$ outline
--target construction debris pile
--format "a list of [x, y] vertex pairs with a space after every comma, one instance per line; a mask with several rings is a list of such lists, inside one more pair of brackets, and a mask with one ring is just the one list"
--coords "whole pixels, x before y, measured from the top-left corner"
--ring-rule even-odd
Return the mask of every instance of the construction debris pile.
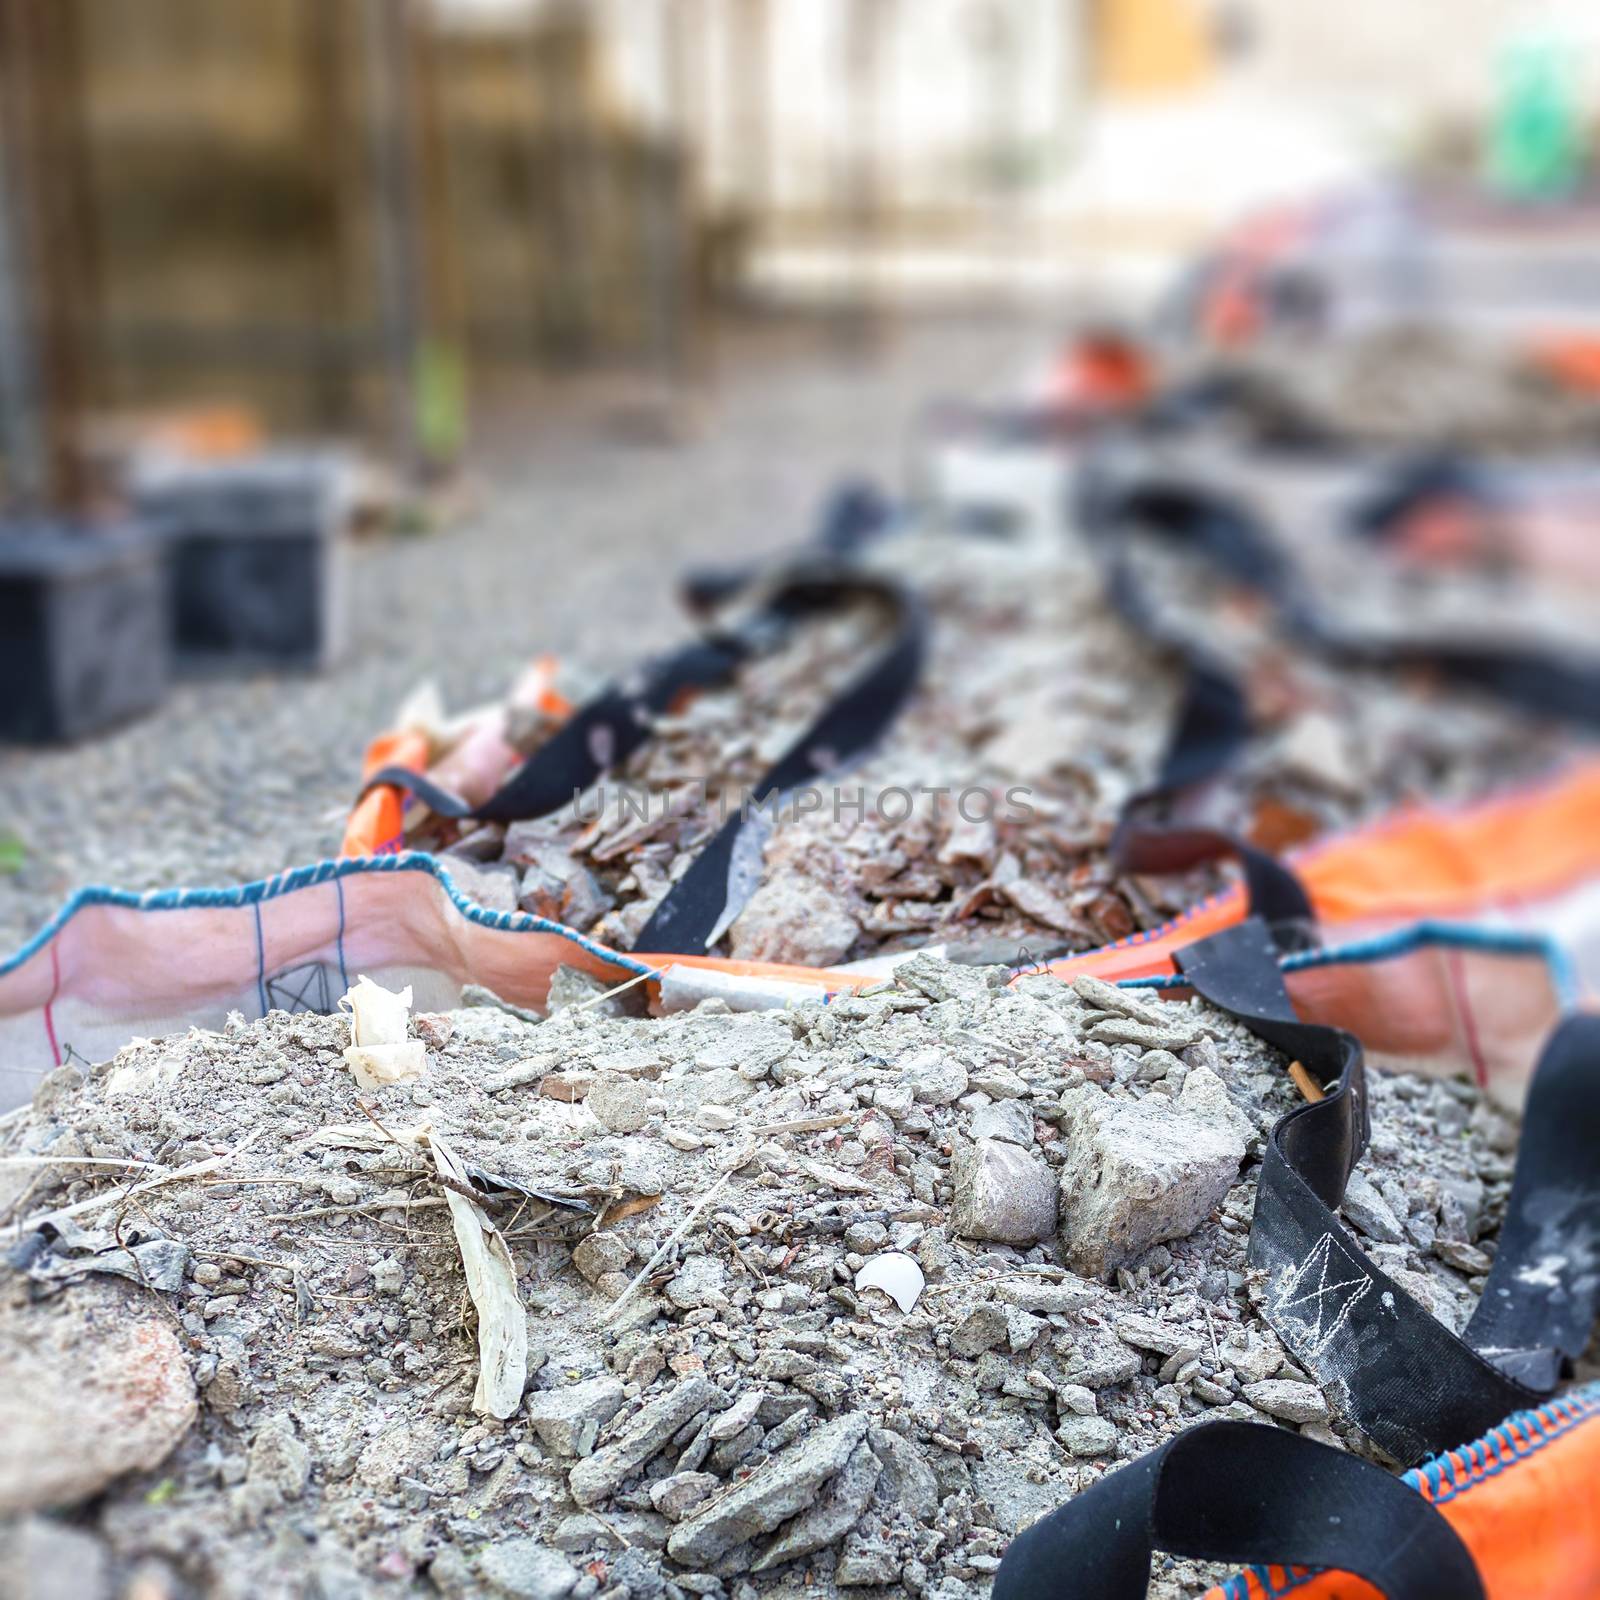
[[[838, 556], [851, 581], [928, 619], [887, 737], [799, 746], [885, 642], [871, 604], [761, 612], [786, 572], [744, 576], [695, 648], [733, 664], [661, 697], [652, 716], [629, 682], [606, 689], [568, 662], [536, 703], [456, 727], [412, 764], [374, 768], [396, 832], [300, 878], [135, 906], [107, 895], [8, 966], [14, 1005], [56, 1062], [27, 1104], [0, 1117], [0, 1600], [760, 1600], [795, 1593], [907, 1594], [915, 1600], [984, 1600], [1009, 1543], [1152, 1449], [1217, 1419], [1258, 1422], [1355, 1457], [1407, 1468], [1336, 1341], [1359, 1297], [1365, 1316], [1414, 1300], [1446, 1353], [1491, 1374], [1504, 1393], [1557, 1396], [1576, 1346], [1445, 1344], [1526, 1258], [1511, 1189], [1526, 1054], [1570, 999], [1538, 917], [1557, 904], [1576, 920], [1599, 867], [1559, 843], [1526, 885], [1518, 861], [1465, 862], [1472, 849], [1431, 811], [1435, 829], [1396, 872], [1392, 857], [1358, 864], [1342, 916], [1269, 856], [1577, 769], [1594, 733], [1587, 591], [1534, 562], [1486, 561], [1458, 526], [1367, 543], [1323, 481], [1235, 436], [1171, 436], [1153, 406], [1039, 438], [1002, 427], [980, 440], [1011, 503], [973, 505], [947, 484]], [[1401, 341], [1318, 367], [1309, 408], [1343, 416], [1344, 468], [1359, 488], [1432, 401], [1401, 394], [1370, 365], [1422, 359]], [[804, 747], [817, 782], [775, 784], [778, 803], [753, 859], [729, 848], [714, 933], [650, 945], [661, 908], [775, 765]], [[440, 775], [462, 777], [470, 727], [497, 760], [600, 735], [572, 802], [484, 819]], [[101, 1003], [89, 990], [96, 951], [129, 952], [128, 928], [169, 910], [186, 923], [170, 992]], [[1522, 431], [1487, 380], [1444, 433], [1567, 446], [1593, 408], [1570, 395]], [[1363, 991], [1362, 1043], [1298, 1012], [1289, 975], [1338, 973], [1395, 960]], [[1555, 1243], [1521, 1275], [1567, 1296], [1588, 1202], [1563, 1191], [1536, 1219]], [[1280, 537], [1276, 589], [1212, 526], [1238, 502]], [[1154, 797], [1176, 848], [1147, 872], [1123, 849]], [[72, 1048], [74, 1023], [152, 1019], [108, 1060]], [[1481, 919], [1409, 990], [1405, 960], [1456, 913]], [[1161, 1557], [1150, 1592], [1181, 1600], [1224, 1574]], [[1130, 468], [1146, 508], [1117, 522], [1088, 491]], [[1227, 947], [1257, 989], [1206, 985], [1191, 949]], [[1297, 1183], [1321, 1232], [1309, 1245], [1279, 1217]], [[1564, 832], [1593, 812], [1600, 775], [1580, 769]], [[1493, 992], [1495, 961], [1528, 959], [1514, 994]], [[636, 722], [585, 722], [608, 693]], [[1330, 1281], [1329, 1251], [1348, 1251], [1349, 1282]], [[683, 996], [685, 972], [729, 981]]]
[[[788, 799], [765, 853], [762, 882], [726, 933], [732, 958], [822, 967], [934, 945], [963, 960], [1014, 962], [1094, 948], [1159, 924], [1222, 881], [1205, 868], [1173, 881], [1119, 873], [1105, 851], [1121, 811], [1155, 771], [1174, 711], [1179, 683], [1170, 663], [1106, 607], [1102, 572], [1070, 535], [988, 542], [934, 514], [870, 552], [871, 566], [916, 588], [935, 618], [922, 689], [876, 753], [854, 770], [820, 784], [812, 810]], [[653, 736], [601, 786], [550, 816], [508, 824], [450, 824], [416, 807], [408, 842], [433, 845], [468, 897], [496, 910], [525, 909], [628, 950], [670, 885], [680, 878], [723, 816], [738, 812], [761, 773], [861, 660], [871, 639], [870, 618], [855, 612], [800, 633], [791, 646], [653, 725]], [[1423, 799], [1464, 802], [1551, 768], [1568, 746], [1566, 733], [1477, 695], [1375, 673], [1334, 672], [1263, 628], [1261, 617], [1231, 606], [1214, 576], [1156, 550], [1142, 553], [1164, 604], [1247, 677], [1257, 702], [1258, 735], [1214, 801], [1270, 849], [1301, 843]], [[1322, 557], [1366, 621], [1400, 629], [1434, 593], [1457, 610], [1484, 602], [1481, 589], [1373, 575], [1370, 561]], [[1521, 597], [1531, 627], [1562, 621], [1545, 592]]]
[[[717, 1006], [652, 1021], [574, 972], [559, 974], [548, 1019], [530, 1022], [492, 1005], [416, 1017], [377, 1075], [344, 1016], [285, 1015], [131, 1045], [105, 1064], [61, 1067], [6, 1135], [0, 1494], [13, 1551], [75, 1579], [74, 1595], [486, 1595], [583, 1600], [888, 1586], [950, 1600], [983, 1592], [1010, 1534], [1108, 1470], [1203, 1416], [1263, 1417], [1362, 1450], [1255, 1310], [1243, 1253], [1263, 1132], [1296, 1100], [1280, 1058], [1200, 1001], [1168, 1006], [1087, 978], [1074, 984], [917, 957], [868, 994], [747, 1016]], [[1344, 1212], [1407, 1290], [1458, 1327], [1488, 1266], [1515, 1126], [1468, 1085], [1397, 1078], [1376, 1085], [1382, 1134]], [[491, 1257], [507, 1262], [514, 1328], [498, 1328]], [[460, 1206], [490, 1249], [463, 1279]], [[1190, 1594], [1200, 1574], [1176, 1563], [1158, 1593]], [[91, 1508], [66, 1523], [26, 1515], [59, 1504]]]

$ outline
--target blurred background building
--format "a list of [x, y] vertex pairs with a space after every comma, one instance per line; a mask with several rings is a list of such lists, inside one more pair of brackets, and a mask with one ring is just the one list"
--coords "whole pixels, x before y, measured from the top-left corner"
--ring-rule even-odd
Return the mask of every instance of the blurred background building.
[[1117, 307], [1146, 292], [1223, 220], [1276, 197], [1347, 179], [1387, 160], [1469, 166], [1480, 159], [1483, 126], [1528, 40], [1545, 40], [1592, 106], [1600, 17], [1591, 0], [1533, 6], [1514, 0], [1347, 0], [1336, 8], [1246, 0], [183, 0], [0, 0], [0, 123], [5, 183], [0, 229], [0, 431], [9, 493], [80, 498], [135, 425], [181, 410], [194, 438], [217, 448], [248, 431], [336, 434], [375, 442], [409, 468], [441, 468], [461, 450], [470, 404], [524, 374], [598, 370], [634, 373], [670, 392], [705, 384], [714, 370], [717, 331], [739, 316], [824, 307], [854, 327], [929, 305], [1031, 298]]

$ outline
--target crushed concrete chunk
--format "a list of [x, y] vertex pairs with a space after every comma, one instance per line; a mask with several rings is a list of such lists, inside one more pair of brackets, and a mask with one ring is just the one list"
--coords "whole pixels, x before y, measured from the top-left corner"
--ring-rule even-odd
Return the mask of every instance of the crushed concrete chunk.
[[557, 1456], [582, 1458], [591, 1454], [599, 1430], [611, 1419], [624, 1403], [624, 1386], [620, 1380], [608, 1375], [562, 1387], [535, 1391], [525, 1397], [524, 1412], [548, 1450]]
[[997, 1139], [983, 1139], [961, 1151], [953, 1164], [954, 1200], [951, 1219], [956, 1232], [964, 1237], [1016, 1244], [1031, 1244], [1052, 1235], [1057, 1225], [1057, 1189], [1048, 1166], [1020, 1146]]
[[1205, 1066], [1196, 1066], [1189, 1071], [1176, 1098], [1178, 1108], [1188, 1114], [1232, 1131], [1243, 1142], [1247, 1143], [1256, 1133], [1255, 1125], [1233, 1100], [1222, 1081], [1214, 1071]]
[[1118, 1017], [1096, 1023], [1088, 1030], [1088, 1038], [1101, 1043], [1130, 1045], [1143, 1050], [1163, 1049], [1174, 1053], [1195, 1043], [1200, 1036], [1199, 1029], [1168, 1022], [1153, 1024]]
[[916, 1103], [939, 1106], [952, 1104], [967, 1092], [969, 1079], [965, 1066], [936, 1050], [925, 1050], [913, 1054], [900, 1063], [901, 1082], [911, 1093]]
[[166, 1315], [158, 1311], [148, 1293], [112, 1279], [87, 1281], [53, 1302], [16, 1304], [0, 1310], [0, 1483], [0, 1513], [71, 1506], [99, 1493], [125, 1472], [156, 1468], [187, 1432], [198, 1411], [189, 1363]]
[[655, 1481], [650, 1487], [650, 1500], [656, 1510], [673, 1522], [679, 1522], [712, 1493], [722, 1487], [721, 1481], [715, 1474], [692, 1470], [679, 1472]]
[[610, 1131], [620, 1133], [636, 1132], [645, 1127], [651, 1117], [648, 1105], [650, 1090], [648, 1086], [634, 1079], [618, 1074], [606, 1074], [597, 1077], [590, 1088], [585, 1103], [592, 1114]]
[[865, 1436], [870, 1421], [865, 1413], [850, 1413], [817, 1428], [801, 1440], [787, 1447], [704, 1511], [680, 1524], [668, 1540], [667, 1552], [674, 1561], [692, 1567], [716, 1560], [728, 1551], [762, 1533], [770, 1532], [813, 1502], [821, 1486], [842, 1471]]
[[1057, 1431], [1057, 1436], [1072, 1455], [1085, 1458], [1097, 1457], [1115, 1453], [1118, 1441], [1118, 1431], [1114, 1423], [1096, 1415], [1082, 1415], [1075, 1413], [1064, 1418]]
[[1312, 1383], [1278, 1379], [1247, 1384], [1243, 1391], [1245, 1397], [1253, 1406], [1271, 1416], [1294, 1423], [1326, 1422], [1330, 1414], [1328, 1404], [1321, 1390]]
[[1001, 1283], [996, 1290], [997, 1296], [1009, 1304], [1030, 1312], [1046, 1315], [1071, 1313], [1098, 1300], [1102, 1292], [1098, 1287], [1081, 1279], [1070, 1276], [1060, 1281], [1029, 1277], [1021, 1277]]
[[775, 873], [753, 893], [729, 931], [729, 949], [735, 960], [755, 960], [824, 969], [842, 959], [854, 944], [860, 931], [844, 900], [819, 883], [795, 873]]
[[581, 1575], [576, 1567], [561, 1554], [533, 1536], [498, 1541], [485, 1550], [478, 1563], [481, 1575], [492, 1591], [511, 1600], [563, 1600], [579, 1582]]
[[1236, 1128], [1189, 1114], [1161, 1096], [1129, 1101], [1112, 1097], [1093, 1085], [1085, 1085], [1062, 1096], [1060, 1125], [1069, 1150], [1061, 1174], [1061, 1240], [1069, 1266], [1087, 1276], [1101, 1276], [1162, 1241], [1184, 1237], [1206, 1218], [1236, 1180], [1246, 1147]]
[[993, 1303], [986, 1303], [971, 1310], [949, 1337], [952, 1354], [968, 1358], [973, 1358], [1007, 1341], [1008, 1325], [1006, 1308]]
[[822, 1491], [817, 1500], [785, 1526], [776, 1539], [755, 1563], [751, 1571], [760, 1572], [834, 1544], [855, 1526], [863, 1514], [878, 1482], [882, 1464], [864, 1439], [855, 1448], [841, 1472]]
[[970, 1126], [971, 1137], [976, 1140], [988, 1138], [998, 1139], [1025, 1147], [1034, 1145], [1034, 1128], [1032, 1112], [1025, 1102], [1015, 1099], [1005, 1099], [973, 1111]]
[[1358, 1170], [1350, 1174], [1341, 1208], [1344, 1218], [1369, 1239], [1382, 1243], [1397, 1244], [1405, 1243], [1405, 1235], [1401, 1222], [1394, 1210], [1365, 1173]]
[[684, 1424], [708, 1408], [721, 1408], [725, 1400], [722, 1390], [702, 1376], [687, 1377], [673, 1389], [645, 1405], [619, 1438], [574, 1466], [568, 1480], [569, 1493], [580, 1506], [592, 1506], [605, 1499], [661, 1449]]
[[1156, 1027], [1164, 1027], [1170, 1024], [1175, 1014], [1171, 1007], [1162, 1002], [1147, 998], [1135, 990], [1127, 989], [1089, 975], [1079, 975], [1073, 979], [1072, 986], [1076, 995], [1090, 1006]]

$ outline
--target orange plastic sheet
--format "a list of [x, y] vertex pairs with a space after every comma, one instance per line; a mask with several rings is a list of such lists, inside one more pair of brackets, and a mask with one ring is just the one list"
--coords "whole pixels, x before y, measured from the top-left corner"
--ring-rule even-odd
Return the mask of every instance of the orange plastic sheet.
[[[404, 796], [397, 788], [382, 786], [365, 793], [356, 803], [347, 821], [340, 854], [350, 858], [394, 853], [404, 847]], [[362, 765], [363, 780], [386, 766], [401, 766], [420, 773], [426, 770], [429, 758], [429, 740], [421, 731], [408, 730], [381, 735], [369, 743]]]
[[[1600, 879], [1600, 761], [1581, 762], [1553, 781], [1456, 812], [1417, 807], [1388, 821], [1298, 852], [1291, 860], [1307, 889], [1326, 938], [1348, 938], [1422, 920], [1469, 920], [1493, 912], [1529, 924], [1543, 909]], [[1052, 963], [1050, 970], [1065, 979], [1085, 972], [1113, 981], [1173, 974], [1175, 951], [1241, 920], [1245, 913], [1244, 893], [1237, 885], [1162, 927], [1089, 953]]]
[[[1519, 1413], [1481, 1439], [1405, 1473], [1404, 1481], [1438, 1507], [1472, 1554], [1489, 1600], [1592, 1600], [1600, 1591], [1600, 1385], [1590, 1384], [1537, 1410]], [[1203, 1600], [1383, 1600], [1379, 1589], [1347, 1573], [1261, 1566], [1247, 1571], [1208, 1591]]]

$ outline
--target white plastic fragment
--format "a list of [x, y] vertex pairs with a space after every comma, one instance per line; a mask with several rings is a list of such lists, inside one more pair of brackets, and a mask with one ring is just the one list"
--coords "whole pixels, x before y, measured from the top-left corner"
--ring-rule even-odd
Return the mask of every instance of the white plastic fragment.
[[445, 1193], [478, 1323], [479, 1372], [473, 1400], [474, 1411], [503, 1420], [513, 1415], [520, 1406], [527, 1375], [527, 1318], [518, 1295], [516, 1268], [503, 1237], [480, 1208], [460, 1190], [471, 1188], [468, 1175], [458, 1156], [433, 1132], [428, 1141], [441, 1179], [446, 1180]]
[[901, 1251], [882, 1252], [868, 1260], [856, 1274], [854, 1284], [857, 1290], [870, 1287], [880, 1289], [895, 1301], [901, 1312], [909, 1312], [916, 1303], [925, 1285], [925, 1277], [916, 1260]]
[[408, 1037], [412, 991], [409, 985], [396, 994], [362, 974], [339, 1003], [341, 1008], [350, 1012], [352, 1020], [352, 1044], [344, 1050], [344, 1058], [361, 1089], [375, 1090], [386, 1085], [416, 1080], [422, 1076], [427, 1054], [422, 1041]]
[[827, 992], [825, 985], [796, 981], [755, 977], [675, 964], [666, 968], [661, 977], [659, 1010], [664, 1015], [692, 1009], [705, 998], [722, 999], [732, 1011], [755, 1011], [781, 1009], [824, 997]]

